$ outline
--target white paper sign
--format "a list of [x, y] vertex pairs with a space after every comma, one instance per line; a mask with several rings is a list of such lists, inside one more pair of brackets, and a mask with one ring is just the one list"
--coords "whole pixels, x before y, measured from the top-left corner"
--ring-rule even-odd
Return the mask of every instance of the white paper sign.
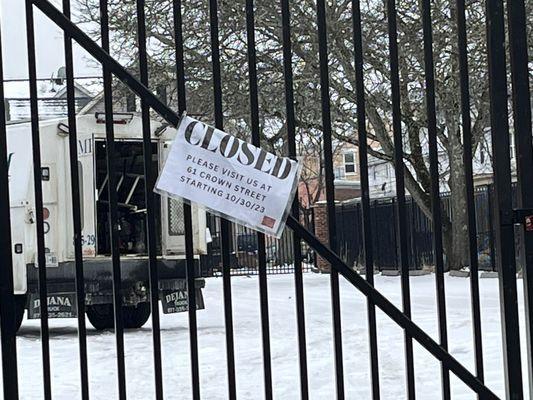
[[173, 197], [180, 197], [205, 206], [217, 214], [241, 224], [270, 235], [280, 238], [297, 186], [300, 169], [297, 161], [275, 155], [185, 115], [180, 121], [177, 134], [155, 188], [156, 192]]

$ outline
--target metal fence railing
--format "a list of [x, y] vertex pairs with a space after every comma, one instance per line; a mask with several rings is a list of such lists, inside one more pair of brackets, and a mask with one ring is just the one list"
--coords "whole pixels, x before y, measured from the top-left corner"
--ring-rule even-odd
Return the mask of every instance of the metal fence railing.
[[[230, 266], [232, 275], [257, 275], [259, 271], [258, 260], [258, 244], [256, 232], [249, 228], [231, 223], [229, 228]], [[294, 251], [294, 238], [287, 230], [279, 240], [273, 237], [265, 237], [265, 244], [266, 270], [268, 275], [275, 274], [290, 274], [294, 273], [295, 256]], [[221, 254], [221, 219], [208, 213], [207, 220], [207, 226], [209, 230], [210, 241], [207, 245], [207, 253], [200, 256], [200, 264], [203, 276], [221, 276], [224, 270]], [[302, 272], [309, 272], [316, 267], [316, 261], [315, 252], [303, 241], [300, 245], [301, 250]]]
[[[372, 243], [376, 253], [374, 260], [374, 267], [378, 270], [398, 270], [398, 230], [397, 225], [391, 222], [395, 221], [397, 210], [397, 198], [384, 198], [370, 202], [370, 210], [373, 232]], [[421, 269], [425, 266], [430, 267], [434, 266], [433, 228], [430, 220], [411, 197], [406, 197], [406, 217], [409, 222], [406, 233], [408, 246], [409, 269]], [[364, 256], [361, 226], [362, 219], [361, 202], [356, 200], [339, 203], [336, 207], [336, 215], [340, 222], [337, 227], [337, 233], [340, 244], [339, 254], [348, 265], [352, 265], [357, 268], [364, 265]], [[491, 205], [494, 200], [492, 186], [477, 187], [474, 195], [475, 200], [477, 239], [477, 257], [480, 270], [489, 271], [495, 271], [494, 234], [492, 224], [493, 218]], [[441, 193], [442, 210], [449, 215], [450, 211], [450, 195]], [[448, 263], [445, 258], [445, 267], [449, 268]], [[516, 194], [516, 185], [512, 191]]]
[[[319, 127], [325, 177], [328, 229], [327, 246], [299, 222], [299, 205], [295, 200], [286, 224], [291, 229], [280, 242], [272, 242], [263, 235], [232, 227], [227, 220], [221, 220], [216, 232], [221, 261], [215, 263], [222, 276], [222, 296], [226, 357], [225, 366], [202, 359], [211, 368], [226, 368], [225, 389], [230, 400], [237, 399], [236, 344], [233, 320], [236, 310], [232, 296], [232, 262], [251, 264], [257, 272], [261, 347], [264, 394], [252, 393], [251, 398], [273, 398], [275, 364], [269, 316], [277, 310], [270, 307], [268, 278], [269, 250], [273, 243], [287, 248], [292, 258], [294, 282], [297, 337], [293, 347], [298, 359], [298, 384], [302, 400], [313, 396], [307, 359], [313, 327], [305, 325], [311, 311], [304, 299], [304, 242], [331, 266], [330, 276], [331, 325], [336, 399], [346, 399], [344, 345], [355, 337], [343, 336], [340, 279], [366, 297], [371, 390], [372, 399], [381, 399], [382, 386], [379, 352], [377, 309], [403, 331], [405, 385], [394, 380], [388, 384], [406, 386], [405, 398], [414, 399], [417, 393], [414, 341], [441, 366], [441, 387], [431, 389], [445, 400], [452, 398], [452, 373], [480, 399], [489, 400], [499, 398], [485, 382], [481, 327], [475, 202], [472, 173], [472, 141], [465, 20], [465, 1], [458, 0], [452, 14], [456, 19], [456, 34], [448, 34], [445, 39], [456, 44], [459, 56], [453, 72], [460, 75], [460, 96], [467, 202], [469, 216], [471, 301], [476, 368], [473, 372], [450, 353], [445, 285], [441, 201], [439, 190], [438, 138], [434, 67], [432, 9], [437, 2], [421, 0], [415, 17], [420, 18], [420, 57], [424, 85], [414, 96], [425, 96], [425, 116], [418, 121], [428, 141], [427, 177], [431, 186], [428, 192], [434, 229], [431, 239], [435, 270], [437, 340], [411, 319], [410, 259], [408, 233], [410, 221], [405, 185], [406, 176], [402, 113], [402, 100], [413, 88], [400, 86], [397, 10], [395, 0], [388, 0], [379, 25], [387, 30], [386, 50], [389, 63], [375, 77], [366, 75], [362, 46], [375, 37], [363, 37], [360, 2], [352, 0], [350, 12], [330, 18], [330, 1], [314, 1], [301, 18], [310, 19], [310, 27], [300, 35], [312, 39], [301, 47], [296, 44], [290, 14], [306, 2], [279, 1], [280, 15], [268, 14], [268, 23], [279, 28], [282, 54], [276, 61], [276, 72], [284, 90], [284, 129], [280, 132], [287, 156], [297, 157], [295, 106], [308, 107], [306, 100], [295, 98], [293, 73], [302, 66], [293, 62], [294, 53], [306, 49], [318, 54], [318, 61], [308, 67], [316, 73], [316, 81], [303, 83], [319, 94], [320, 106], [304, 111], [309, 114], [320, 113]], [[87, 262], [88, 254], [84, 254], [80, 178], [78, 174], [78, 134], [74, 90], [72, 48], [73, 40], [99, 63], [103, 70], [105, 120], [102, 128], [108, 179], [105, 215], [110, 235], [104, 275], [111, 279], [112, 289], [105, 300], [115, 339], [118, 398], [128, 398], [124, 333], [131, 310], [128, 299], [137, 290], [151, 313], [154, 395], [157, 400], [164, 399], [159, 299], [165, 274], [173, 271], [170, 257], [162, 261], [157, 251], [158, 229], [158, 210], [153, 189], [156, 177], [152, 154], [151, 112], [157, 113], [165, 123], [176, 127], [195, 91], [185, 91], [185, 67], [190, 50], [184, 43], [182, 6], [189, 0], [176, 0], [168, 3], [168, 15], [155, 19], [160, 23], [172, 22], [172, 34], [165, 38], [173, 45], [171, 74], [176, 74], [177, 108], [171, 108], [150, 89], [145, 0], [136, 0], [134, 9], [123, 14], [129, 29], [136, 30], [134, 62], [126, 67], [109, 54], [118, 35], [110, 34], [110, 16], [107, 0], [99, 0], [100, 43], [95, 42], [70, 17], [70, 0], [62, 0], [62, 11], [50, 0], [25, 0], [31, 115], [31, 141], [24, 146], [32, 155], [31, 223], [35, 231], [35, 254], [30, 267], [38, 271], [38, 291], [42, 362], [37, 368], [42, 370], [44, 399], [52, 400], [53, 363], [51, 363], [48, 297], [52, 288], [46, 277], [58, 270], [46, 267], [51, 258], [45, 231], [51, 167], [42, 163], [51, 146], [43, 146], [37, 94], [35, 12], [42, 13], [64, 33], [69, 130], [60, 132], [68, 151], [68, 178], [61, 182], [72, 199], [65, 211], [72, 219], [72, 259], [77, 307], [81, 399], [90, 399], [85, 312], [89, 311], [88, 290], [101, 282], [89, 282], [86, 278], [95, 266]], [[525, 266], [526, 340], [531, 350], [533, 326], [533, 163], [525, 1], [486, 0], [488, 75], [494, 173], [494, 203], [493, 224], [500, 299], [506, 398], [524, 399], [521, 357], [527, 357], [531, 366], [533, 356], [521, 350], [515, 251], [515, 229], [521, 239], [519, 262]], [[396, 306], [374, 286], [374, 261], [379, 259], [373, 240], [367, 157], [368, 145], [359, 146], [359, 168], [361, 183], [361, 232], [365, 278], [339, 257], [341, 246], [338, 228], [343, 222], [336, 213], [334, 191], [333, 119], [329, 56], [328, 23], [335, 24], [341, 17], [348, 20], [353, 31], [335, 29], [335, 39], [353, 43], [353, 53], [341, 69], [355, 77], [354, 86], [342, 86], [356, 97], [357, 143], [367, 144], [371, 138], [366, 119], [373, 111], [366, 107], [365, 80], [388, 76], [387, 101], [392, 120], [389, 148], [394, 154], [397, 202], [391, 222], [397, 225], [396, 233], [401, 287], [401, 307]], [[141, 286], [127, 290], [128, 257], [121, 257], [122, 236], [117, 195], [118, 156], [115, 135], [121, 132], [114, 124], [113, 80], [118, 80], [139, 98], [141, 111], [139, 141], [142, 145], [144, 207], [134, 211], [143, 214], [146, 251]], [[2, 68], [7, 59], [0, 54], [0, 219], [4, 227], [0, 240], [0, 321], [4, 399], [19, 399], [19, 380], [17, 364], [17, 303], [20, 287], [15, 295], [13, 265], [27, 249], [12, 238], [11, 227], [17, 224], [10, 213], [10, 188]], [[254, 145], [261, 146], [260, 112], [269, 112], [268, 104], [260, 109], [260, 68], [264, 65], [258, 57], [256, 6], [253, 0], [245, 0], [244, 9], [232, 8], [231, 15], [242, 12], [245, 22], [235, 39], [239, 47], [223, 56], [244, 54], [246, 67], [233, 73], [232, 79], [240, 79], [246, 73], [248, 101], [240, 109]], [[202, 399], [202, 385], [215, 385], [221, 391], [221, 381], [201, 381], [197, 312], [200, 301], [192, 293], [197, 289], [194, 207], [183, 203], [184, 236], [175, 248], [183, 248], [184, 265], [175, 267], [186, 276], [179, 284], [186, 287], [186, 306], [192, 392], [178, 395]], [[208, 0], [209, 44], [201, 50], [201, 58], [209, 61], [215, 127], [224, 129], [223, 100], [221, 62], [220, 1]], [[510, 52], [514, 130], [518, 163], [518, 208], [513, 209], [506, 51]]]

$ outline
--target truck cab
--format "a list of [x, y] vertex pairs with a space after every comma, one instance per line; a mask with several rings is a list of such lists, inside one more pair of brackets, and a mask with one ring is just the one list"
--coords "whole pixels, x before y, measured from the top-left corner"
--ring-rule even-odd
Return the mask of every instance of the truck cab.
[[[109, 216], [108, 179], [106, 164], [105, 115], [99, 113], [92, 115], [85, 115], [77, 117], [78, 161], [82, 232], [83, 267], [87, 317], [96, 329], [105, 329], [113, 327], [113, 294]], [[142, 119], [132, 114], [114, 114], [115, 150], [115, 177], [118, 205], [120, 263], [124, 324], [125, 328], [139, 328], [148, 320], [150, 314], [146, 230], [145, 186], [143, 168]], [[41, 121], [40, 126], [41, 156], [41, 180], [43, 191], [43, 209], [49, 318], [69, 318], [77, 316], [72, 208], [68, 138], [69, 128], [66, 119]], [[30, 122], [8, 124], [9, 181], [14, 278], [14, 285], [21, 321], [24, 311], [28, 310], [28, 318], [39, 318], [41, 307], [38, 292], [38, 272]], [[183, 205], [181, 201], [156, 195], [159, 200], [154, 211], [158, 223], [157, 252], [159, 284], [159, 295], [165, 313], [187, 311], [187, 297]], [[152, 150], [152, 168], [157, 173], [162, 167], [176, 130], [151, 120]], [[199, 275], [198, 257], [206, 252], [206, 212], [193, 205], [193, 238], [197, 275]], [[198, 308], [203, 308], [202, 289], [205, 281], [197, 276], [195, 293]]]

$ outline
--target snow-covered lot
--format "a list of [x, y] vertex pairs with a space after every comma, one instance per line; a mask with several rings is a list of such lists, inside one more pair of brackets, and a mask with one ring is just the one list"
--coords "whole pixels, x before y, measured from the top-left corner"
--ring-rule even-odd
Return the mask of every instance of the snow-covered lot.
[[[270, 323], [272, 347], [273, 382], [276, 399], [299, 399], [299, 374], [293, 275], [269, 276]], [[258, 277], [233, 277], [233, 293], [238, 399], [263, 399], [262, 364]], [[334, 399], [334, 387], [331, 312], [328, 275], [306, 274], [305, 279], [306, 313], [310, 387], [313, 399]], [[227, 399], [224, 316], [222, 298], [222, 279], [212, 278], [207, 280], [204, 292], [206, 310], [198, 312], [201, 389], [202, 399]], [[346, 392], [347, 399], [370, 399], [366, 299], [341, 278], [341, 294]], [[163, 355], [164, 389], [166, 399], [186, 399], [191, 398], [187, 314], [161, 315]], [[52, 388], [55, 400], [79, 399], [79, 368], [76, 320], [51, 320]], [[450, 352], [473, 371], [473, 365], [469, 279], [446, 277], [446, 286]], [[488, 386], [503, 396], [500, 318], [497, 279], [481, 279], [482, 321], [486, 375]], [[383, 399], [405, 399], [404, 377], [403, 332], [382, 313], [378, 312], [380, 378]], [[128, 399], [154, 399], [151, 329], [148, 324], [143, 330], [125, 332], [125, 341]], [[90, 389], [92, 399], [117, 399], [116, 380], [115, 342], [113, 332], [100, 333], [89, 327], [88, 334]], [[24, 321], [18, 339], [20, 389], [22, 399], [42, 399], [41, 351], [38, 321]], [[434, 275], [411, 277], [413, 317], [434, 339], [438, 337], [437, 326]], [[418, 399], [440, 399], [440, 367], [433, 357], [416, 344], [415, 363]], [[376, 285], [391, 301], [400, 306], [400, 278], [376, 276]], [[452, 375], [453, 399], [475, 399], [470, 390]], [[520, 279], [519, 286], [521, 318], [523, 316], [522, 283]], [[525, 345], [523, 341], [522, 354], [525, 368]]]

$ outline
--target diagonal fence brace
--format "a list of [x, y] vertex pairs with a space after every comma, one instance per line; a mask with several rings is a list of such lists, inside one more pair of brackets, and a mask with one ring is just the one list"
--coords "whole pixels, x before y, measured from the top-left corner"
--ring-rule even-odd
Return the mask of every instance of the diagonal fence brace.
[[[422, 346], [467, 385], [485, 400], [500, 399], [449, 353], [434, 340], [376, 289], [364, 280], [361, 276], [346, 265], [337, 255], [297, 221], [294, 217], [288, 216], [287, 225], [300, 237], [304, 240], [321, 256], [325, 259], [346, 279], [368, 298], [390, 318], [406, 331]], [[118, 62], [104, 50], [52, 4], [47, 0], [31, 0], [49, 19], [62, 29], [66, 35], [73, 39], [99, 62], [104, 65], [119, 79], [140, 97], [165, 120], [174, 126], [178, 125], [180, 116], [170, 108], [160, 101], [150, 90], [134, 77]]]

